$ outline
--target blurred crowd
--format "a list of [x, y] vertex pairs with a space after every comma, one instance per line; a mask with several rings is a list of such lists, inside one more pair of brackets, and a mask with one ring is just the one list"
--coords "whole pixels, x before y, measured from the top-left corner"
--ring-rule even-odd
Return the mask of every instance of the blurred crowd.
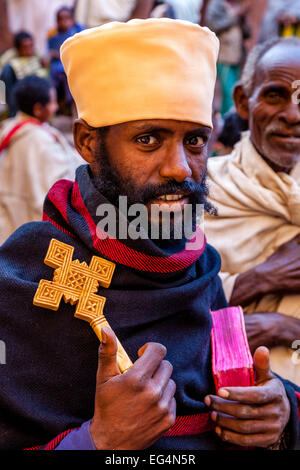
[[[265, 143], [260, 146], [259, 129], [253, 134], [252, 143], [257, 139], [256, 149], [248, 147], [247, 132], [254, 133], [255, 123], [248, 123], [255, 115], [248, 112], [248, 102], [254, 90], [253, 77], [258, 61], [270, 51], [275, 49], [283, 64], [290, 50], [298, 51], [300, 34], [300, 0], [262, 0], [258, 2], [247, 0], [171, 0], [165, 1], [145, 0], [37, 0], [0, 0], [2, 12], [1, 36], [0, 79], [5, 83], [6, 99], [1, 105], [0, 132], [0, 244], [22, 223], [40, 219], [44, 197], [51, 186], [59, 178], [73, 178], [75, 169], [82, 162], [58, 117], [63, 117], [71, 125], [77, 113], [59, 54], [61, 45], [66, 39], [83, 30], [113, 21], [125, 21], [135, 18], [169, 18], [185, 20], [208, 27], [216, 33], [220, 41], [213, 112], [214, 129], [209, 142], [209, 154], [211, 158], [230, 154], [239, 143], [237, 159], [245, 152], [257, 159], [256, 150], [273, 155], [282, 153], [283, 143], [266, 149]], [[240, 217], [236, 246], [242, 253], [241, 240], [242, 227], [247, 215], [259, 213], [257, 227], [262, 227], [256, 237], [261, 237], [262, 247], [266, 241], [266, 229], [261, 221], [262, 216], [271, 207], [277, 223], [283, 212], [277, 211], [279, 193], [287, 194], [293, 184], [285, 175], [279, 185], [277, 176], [281, 163], [273, 162], [268, 169], [262, 167], [262, 171], [276, 171], [266, 178], [267, 184], [272, 184], [266, 193], [262, 192], [259, 201], [255, 199], [260, 192], [255, 188], [252, 196], [244, 195], [238, 183], [247, 175], [239, 175], [235, 181], [236, 170], [216, 168], [212, 175], [220, 175], [220, 181], [215, 181], [216, 188], [232, 176], [231, 189], [220, 196], [220, 208], [234, 186], [237, 192], [235, 200], [231, 198], [222, 218], [222, 210], [218, 220], [228, 225], [231, 215], [234, 225]], [[247, 283], [238, 289], [236, 263], [230, 264], [227, 248], [222, 245], [223, 239], [217, 242], [217, 234], [224, 233], [224, 226], [215, 230], [213, 221], [210, 230], [219, 251], [228, 264], [228, 272], [235, 273], [235, 277], [223, 281], [228, 287], [228, 298], [235, 304], [250, 304], [249, 313], [272, 311], [279, 315], [280, 307], [270, 302], [279, 286], [270, 288], [268, 301], [255, 307], [251, 303], [254, 297], [247, 297], [250, 287]], [[270, 257], [280, 249], [274, 242], [291, 243], [292, 236], [298, 235], [299, 223], [293, 215], [287, 222], [298, 228], [282, 238], [278, 234], [257, 255], [257, 264], [263, 264], [262, 251]], [[253, 316], [247, 331], [255, 344], [258, 331], [269, 328]], [[279, 90], [271, 90], [263, 106], [274, 105], [279, 95]], [[290, 138], [288, 127], [295, 115], [279, 119], [287, 121], [285, 129], [276, 132], [283, 138]], [[293, 316], [293, 299], [289, 298], [281, 309]], [[244, 267], [254, 268], [241, 253], [241, 265], [237, 270], [240, 275]], [[266, 122], [258, 113], [255, 118], [261, 131]], [[287, 43], [290, 49], [282, 51], [281, 38], [290, 38]], [[298, 321], [290, 324], [290, 331], [295, 331], [300, 326]], [[299, 366], [298, 373], [290, 376], [295, 382], [300, 383]], [[279, 371], [283, 376], [288, 366], [282, 365]], [[276, 61], [270, 56], [269, 61], [276, 70]], [[299, 192], [298, 185], [293, 194], [293, 202]], [[244, 242], [249, 244], [248, 227]], [[266, 298], [259, 291], [256, 298]], [[266, 200], [263, 210], [258, 204]], [[255, 251], [257, 244], [250, 249], [252, 255]], [[297, 72], [289, 72], [296, 80]], [[296, 144], [290, 140], [290, 149]], [[284, 205], [289, 197], [283, 196]], [[275, 198], [269, 197], [272, 189]], [[229, 216], [228, 207], [234, 211]], [[22, 153], [22, 159], [14, 158]], [[289, 244], [290, 254], [294, 248]]]
[[216, 155], [227, 153], [239, 138], [241, 132], [247, 129], [247, 122], [239, 118], [235, 112], [233, 100], [233, 88], [239, 79], [248, 53], [255, 44], [274, 37], [300, 36], [299, 20], [300, 16], [300, 0], [263, 0], [259, 3], [248, 0], [172, 0], [165, 1], [147, 0], [56, 0], [49, 2], [45, 0], [32, 0], [28, 2], [20, 0], [0, 1], [2, 13], [2, 28], [0, 48], [0, 79], [6, 84], [6, 104], [0, 104], [0, 120], [15, 116], [18, 111], [13, 90], [18, 81], [29, 75], [35, 75], [50, 80], [56, 91], [58, 106], [55, 115], [75, 117], [76, 112], [59, 55], [60, 46], [67, 38], [84, 29], [100, 25], [112, 21], [126, 21], [132, 18], [165, 17], [185, 20], [207, 26], [216, 33], [220, 41], [220, 52], [217, 66], [218, 80], [216, 91], [214, 111], [215, 131], [210, 144], [211, 154]]

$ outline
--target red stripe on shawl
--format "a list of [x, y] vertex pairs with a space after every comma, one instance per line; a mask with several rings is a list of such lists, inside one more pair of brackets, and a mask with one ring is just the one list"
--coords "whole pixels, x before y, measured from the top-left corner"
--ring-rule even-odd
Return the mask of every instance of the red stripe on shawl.
[[25, 451], [36, 450], [54, 450], [61, 442], [66, 436], [75, 430], [80, 428], [75, 428], [65, 431], [57, 436], [52, 440], [44, 447], [45, 446], [38, 446], [24, 449]]
[[42, 123], [33, 119], [28, 119], [26, 120], [21, 122], [14, 126], [4, 138], [0, 144], [0, 152], [1, 152], [6, 148], [7, 148], [12, 138], [19, 129], [28, 124], [42, 125]]
[[44, 212], [43, 211], [43, 215], [42, 219], [43, 221], [47, 221], [49, 222], [61, 231], [67, 234], [73, 238], [75, 238], [75, 235], [70, 232], [69, 231], [65, 229], [54, 221]]
[[68, 200], [68, 193], [73, 186], [73, 182], [68, 180], [60, 180], [53, 185], [48, 193], [48, 197], [51, 202], [55, 206], [66, 221], [68, 222], [67, 214]]
[[190, 415], [177, 417], [175, 422], [173, 426], [166, 432], [164, 436], [184, 436], [195, 435], [203, 433], [210, 431], [214, 429], [214, 425], [210, 418], [210, 413], [201, 413], [203, 414]]
[[[166, 437], [184, 436], [195, 435], [211, 431], [214, 427], [213, 423], [210, 419], [210, 413], [204, 413], [195, 415], [181, 416], [177, 417], [174, 425], [163, 435]], [[26, 450], [39, 450], [43, 448], [43, 450], [54, 450], [62, 441], [65, 437], [73, 431], [80, 428], [75, 428], [66, 431], [60, 434], [48, 443], [45, 447], [41, 446], [34, 447], [25, 449]]]
[[297, 398], [298, 404], [298, 412], [299, 422], [300, 420], [300, 394], [299, 392], [295, 392]]

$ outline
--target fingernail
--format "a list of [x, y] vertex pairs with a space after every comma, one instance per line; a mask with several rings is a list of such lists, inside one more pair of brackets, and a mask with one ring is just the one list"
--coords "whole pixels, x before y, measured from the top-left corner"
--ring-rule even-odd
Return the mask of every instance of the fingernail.
[[107, 335], [104, 328], [101, 329], [101, 333], [102, 343], [105, 344], [106, 344], [107, 340]]
[[212, 421], [216, 422], [217, 420], [217, 414], [214, 410], [211, 414], [211, 417]]
[[227, 398], [229, 397], [229, 393], [228, 391], [224, 389], [220, 389], [218, 392], [218, 395], [223, 398]]
[[211, 400], [209, 396], [206, 396], [204, 400], [204, 403], [207, 404], [205, 405], [209, 407], [211, 403]]
[[221, 435], [221, 428], [217, 426], [216, 425], [215, 432], [219, 435]]

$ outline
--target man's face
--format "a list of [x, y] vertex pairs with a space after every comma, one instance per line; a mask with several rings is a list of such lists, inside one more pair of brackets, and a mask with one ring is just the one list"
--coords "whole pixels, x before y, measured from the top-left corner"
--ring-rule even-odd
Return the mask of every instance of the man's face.
[[66, 32], [74, 26], [74, 20], [71, 13], [70, 12], [66, 10], [62, 10], [59, 14], [57, 21], [57, 26], [59, 31], [62, 32]]
[[40, 122], [51, 122], [51, 121], [55, 114], [58, 108], [56, 89], [55, 88], [51, 88], [49, 92], [49, 101], [46, 105], [42, 105], [38, 103], [34, 108], [33, 113], [36, 118], [40, 120]]
[[300, 105], [295, 102], [295, 89], [292, 85], [295, 81], [300, 79], [300, 47], [280, 44], [270, 49], [261, 59], [256, 72], [253, 92], [249, 100], [249, 126], [253, 143], [260, 154], [268, 160], [277, 170], [289, 171], [300, 159]]
[[137, 121], [111, 126], [105, 138], [96, 148], [96, 166], [93, 170], [97, 187], [113, 204], [117, 205], [119, 195], [128, 196], [128, 204], [141, 203], [147, 206], [150, 221], [151, 215], [151, 205], [156, 204], [162, 213], [175, 207], [183, 212], [185, 204], [207, 204], [205, 198], [207, 191], [205, 184], [205, 179], [207, 155], [207, 141], [211, 131], [208, 127], [193, 123], [171, 120], [146, 120], [144, 121]]
[[32, 39], [28, 38], [22, 40], [18, 50], [19, 54], [19, 56], [24, 57], [30, 57], [34, 55], [34, 44]]

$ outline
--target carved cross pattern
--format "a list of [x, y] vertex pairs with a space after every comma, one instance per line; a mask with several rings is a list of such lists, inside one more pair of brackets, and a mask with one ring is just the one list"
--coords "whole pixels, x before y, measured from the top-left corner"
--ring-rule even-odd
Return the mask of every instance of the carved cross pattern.
[[[75, 313], [75, 317], [83, 320], [88, 321], [101, 341], [101, 327], [109, 325], [103, 313], [103, 310], [106, 298], [98, 295], [96, 293], [100, 285], [106, 288], [110, 285], [115, 268], [115, 264], [97, 256], [93, 256], [89, 265], [85, 262], [81, 262], [78, 260], [72, 260], [74, 251], [74, 247], [66, 244], [55, 239], [52, 239], [49, 246], [48, 251], [44, 260], [45, 264], [55, 269], [52, 281], [42, 279], [39, 283], [33, 302], [35, 306], [41, 307], [57, 311], [62, 299], [72, 305], [77, 304]], [[124, 349], [118, 341], [118, 362], [121, 372], [127, 370], [132, 364]]]
[[99, 257], [93, 255], [89, 267], [86, 262], [79, 263], [79, 260], [72, 261], [74, 251], [74, 247], [61, 242], [53, 238], [50, 243], [46, 257], [44, 261], [49, 267], [55, 268], [53, 281], [41, 280], [33, 301], [34, 305], [54, 310], [58, 310], [62, 298], [73, 305], [77, 304], [75, 313], [75, 317], [80, 318], [89, 322], [104, 314], [103, 309], [106, 300], [103, 296], [96, 295], [99, 285], [107, 288], [110, 284], [115, 268], [115, 264]]

